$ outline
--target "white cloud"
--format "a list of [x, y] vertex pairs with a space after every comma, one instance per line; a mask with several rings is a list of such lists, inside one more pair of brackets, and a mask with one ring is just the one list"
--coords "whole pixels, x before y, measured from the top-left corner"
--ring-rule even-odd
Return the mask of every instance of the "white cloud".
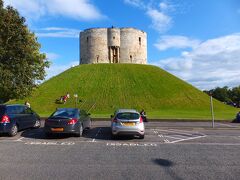
[[208, 40], [201, 43], [191, 51], [188, 52], [184, 51], [180, 57], [175, 57], [161, 60], [155, 64], [183, 79], [189, 82], [200, 89], [210, 89], [214, 88], [218, 86], [228, 86], [232, 87], [240, 85], [240, 50], [240, 33], [237, 33], [213, 39]]
[[168, 2], [167, 1], [161, 2], [157, 5], [156, 4], [154, 1], [150, 1], [147, 3], [142, 2], [144, 1], [138, 0], [124, 0], [125, 3], [138, 8], [144, 10], [146, 14], [151, 20], [152, 22], [151, 27], [157, 31], [161, 33], [163, 33], [170, 29], [173, 23], [172, 16], [171, 18], [168, 14], [169, 12], [174, 10], [173, 6]]
[[125, 3], [139, 8], [145, 9], [146, 7], [146, 6], [142, 0], [124, 0]]
[[47, 28], [38, 29], [36, 32], [36, 36], [39, 37], [52, 37], [69, 38], [79, 38], [79, 34], [81, 30], [68, 28], [56, 27], [45, 27]]
[[88, 0], [73, 0], [69, 1], [63, 0], [48, 0], [50, 1], [42, 0], [5, 0], [5, 5], [10, 5], [18, 9], [22, 15], [28, 19], [37, 19], [43, 16], [49, 15], [56, 16], [62, 16], [79, 20], [98, 20], [104, 18], [105, 16], [101, 14], [101, 12]]
[[56, 63], [57, 62], [53, 61], [50, 67], [51, 68], [46, 69], [47, 77], [46, 75], [46, 80], [50, 79], [52, 77], [57, 75], [70, 68], [74, 66], [75, 66], [79, 65], [79, 61], [71, 61], [67, 64], [63, 65], [56, 64]]
[[168, 4], [164, 2], [160, 2], [159, 6], [160, 8], [160, 10], [165, 11], [169, 9], [169, 5]]
[[58, 54], [54, 53], [46, 53], [47, 59], [51, 61], [58, 59], [60, 56]]
[[184, 36], [162, 36], [158, 41], [158, 42], [153, 45], [161, 51], [171, 48], [183, 49], [184, 48], [193, 48], [197, 47], [200, 43], [200, 41], [196, 39], [189, 38]]
[[154, 9], [148, 9], [147, 14], [151, 19], [152, 20], [152, 24], [151, 26], [156, 30], [161, 33], [165, 32], [170, 29], [170, 28], [172, 25], [172, 18], [169, 16], [158, 10]]

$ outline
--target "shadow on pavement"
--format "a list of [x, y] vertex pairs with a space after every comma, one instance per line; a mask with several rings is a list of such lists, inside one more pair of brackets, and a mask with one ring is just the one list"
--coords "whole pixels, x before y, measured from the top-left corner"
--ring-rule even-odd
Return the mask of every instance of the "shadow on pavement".
[[45, 131], [44, 133], [44, 128], [40, 127], [42, 128], [35, 129], [31, 129], [24, 131], [21, 135], [22, 137], [34, 139], [64, 139], [72, 137], [74, 137], [74, 135], [70, 134], [51, 134], [50, 136], [46, 136]]
[[[65, 139], [73, 137], [75, 137], [75, 135], [73, 134], [53, 134], [46, 136], [45, 132], [43, 127], [36, 129], [30, 129], [26, 130], [21, 133], [21, 137], [23, 137], [31, 139]], [[83, 137], [79, 137], [82, 138], [90, 139], [103, 140], [113, 140], [111, 135], [111, 128], [109, 127], [95, 127], [88, 130], [85, 130], [83, 134]], [[139, 137], [129, 136], [117, 136], [114, 140], [130, 140], [138, 138]]]
[[165, 159], [158, 158], [156, 159], [151, 160], [156, 164], [163, 167], [166, 173], [172, 178], [169, 179], [179, 180], [183, 180], [183, 178], [179, 177], [172, 168], [174, 165], [174, 163], [172, 161]]
[[[85, 135], [85, 136], [83, 137], [88, 138], [99, 140], [113, 140], [112, 136], [111, 135], [111, 128], [109, 127], [97, 127], [93, 128], [89, 130], [88, 131]], [[136, 137], [132, 136], [128, 136], [124, 135], [126, 136], [122, 135], [124, 136], [117, 136], [117, 137], [113, 139], [116, 140], [129, 140], [136, 139]]]
[[158, 158], [159, 159], [154, 159], [153, 162], [158, 165], [166, 167], [169, 167], [174, 165], [172, 161], [164, 159]]

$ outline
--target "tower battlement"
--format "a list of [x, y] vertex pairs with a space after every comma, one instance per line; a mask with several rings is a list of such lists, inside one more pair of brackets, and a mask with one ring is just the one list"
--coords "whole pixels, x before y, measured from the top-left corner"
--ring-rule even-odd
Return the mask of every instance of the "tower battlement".
[[113, 27], [111, 28], [92, 28], [84, 30], [80, 34], [80, 64], [104, 63], [126, 63], [143, 64], [147, 64], [147, 36], [146, 32], [133, 28], [117, 28]]

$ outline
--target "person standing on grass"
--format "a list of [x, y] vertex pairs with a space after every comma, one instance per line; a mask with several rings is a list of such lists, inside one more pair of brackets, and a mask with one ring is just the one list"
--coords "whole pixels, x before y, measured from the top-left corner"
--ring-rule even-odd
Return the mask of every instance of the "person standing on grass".
[[142, 117], [144, 122], [148, 122], [147, 121], [146, 113], [143, 108], [140, 113], [141, 117]]
[[236, 121], [239, 122], [240, 122], [240, 111], [239, 111], [236, 116]]
[[27, 100], [24, 104], [29, 108], [30, 108], [30, 104]]

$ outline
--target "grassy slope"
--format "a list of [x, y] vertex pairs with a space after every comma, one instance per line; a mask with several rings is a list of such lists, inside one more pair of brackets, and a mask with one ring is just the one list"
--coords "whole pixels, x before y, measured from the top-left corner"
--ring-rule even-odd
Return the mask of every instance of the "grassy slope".
[[[156, 118], [183, 118], [206, 119], [210, 119], [209, 97], [197, 89], [183, 81], [157, 67], [148, 65], [118, 64], [95, 64], [93, 65], [83, 65], [72, 68], [49, 80], [42, 84], [38, 89], [33, 92], [32, 96], [28, 98], [33, 108], [43, 116], [47, 116], [57, 107], [74, 107], [74, 102], [73, 94], [77, 93], [80, 99], [84, 101], [87, 100], [85, 104], [81, 103], [77, 106], [87, 109], [91, 106], [91, 102], [96, 102], [95, 108], [91, 111], [94, 116], [108, 117], [117, 108], [135, 108], [139, 110], [144, 107], [149, 117]], [[232, 119], [237, 111], [236, 109], [224, 105], [218, 101], [214, 101], [216, 119]], [[68, 91], [71, 97], [65, 105], [55, 103], [55, 99], [67, 93]], [[25, 100], [21, 100], [17, 102], [22, 104]]]

